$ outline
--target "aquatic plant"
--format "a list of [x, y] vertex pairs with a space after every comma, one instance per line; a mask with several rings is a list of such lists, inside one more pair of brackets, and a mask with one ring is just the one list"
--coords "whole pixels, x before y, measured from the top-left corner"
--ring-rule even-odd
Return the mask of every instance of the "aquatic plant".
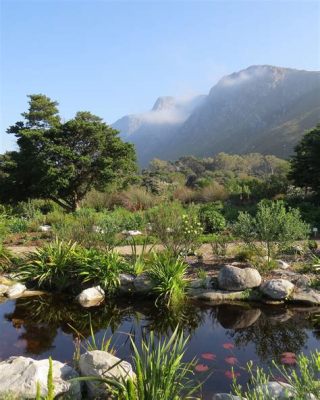
[[[286, 386], [288, 398], [293, 398], [296, 400], [304, 400], [308, 398], [319, 399], [320, 387], [320, 383], [319, 379], [320, 373], [320, 352], [316, 350], [308, 356], [302, 354], [297, 356], [293, 353], [283, 353], [283, 357], [294, 359], [295, 369], [288, 369], [288, 367], [282, 366], [273, 361], [273, 366], [278, 376], [275, 376], [273, 372], [264, 372], [260, 367], [254, 371], [252, 362], [246, 365], [250, 376], [249, 383], [243, 388], [235, 380], [233, 384], [233, 393], [242, 399], [253, 400], [271, 400], [275, 398], [268, 390], [267, 384], [272, 381], [276, 381], [280, 383], [284, 382], [291, 386]], [[284, 363], [290, 365], [294, 363]]]
[[186, 273], [188, 266], [181, 258], [178, 258], [167, 252], [163, 252], [161, 253], [154, 253], [148, 273], [155, 286], [153, 290], [158, 297], [157, 299], [162, 301], [169, 306], [173, 306], [179, 303], [185, 296], [185, 291], [187, 286]]

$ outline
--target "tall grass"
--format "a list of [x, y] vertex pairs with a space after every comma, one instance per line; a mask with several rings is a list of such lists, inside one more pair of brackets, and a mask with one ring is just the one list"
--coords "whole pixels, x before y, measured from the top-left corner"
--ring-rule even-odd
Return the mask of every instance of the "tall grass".
[[186, 274], [188, 265], [180, 258], [177, 258], [168, 252], [158, 253], [159, 254], [154, 253], [148, 273], [155, 286], [153, 289], [157, 296], [157, 301], [163, 302], [168, 306], [174, 306], [180, 303], [184, 298], [187, 285]]

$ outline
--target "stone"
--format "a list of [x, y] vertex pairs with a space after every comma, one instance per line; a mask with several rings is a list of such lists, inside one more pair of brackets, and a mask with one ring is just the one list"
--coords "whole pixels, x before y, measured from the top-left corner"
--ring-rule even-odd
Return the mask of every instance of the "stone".
[[203, 279], [198, 279], [192, 280], [189, 284], [189, 288], [192, 289], [202, 289], [200, 288], [208, 289], [212, 287], [211, 282], [212, 278], [208, 276]]
[[120, 284], [118, 288], [119, 291], [125, 294], [132, 293], [134, 290], [134, 281], [136, 277], [135, 275], [124, 273], [123, 273], [119, 275]]
[[282, 269], [286, 270], [286, 269], [290, 268], [290, 264], [280, 259], [276, 260], [277, 263], [279, 268]]
[[230, 265], [226, 265], [219, 270], [218, 278], [219, 288], [230, 291], [236, 291], [243, 290], [260, 286], [262, 280], [260, 274], [256, 269], [252, 268], [240, 268]]
[[[131, 364], [125, 361], [123, 361], [108, 352], [97, 350], [89, 351], [81, 355], [79, 362], [79, 368], [82, 376], [93, 376], [103, 378], [110, 378], [119, 381], [124, 381], [130, 378], [134, 378], [135, 376]], [[92, 381], [86, 381], [85, 383], [87, 387], [89, 398], [96, 398], [102, 395], [106, 396], [107, 385], [103, 383]]]
[[25, 291], [26, 290], [26, 286], [20, 283], [15, 283], [14, 285], [10, 286], [6, 292], [6, 296], [9, 298], [17, 298], [21, 296]]
[[95, 286], [97, 287], [92, 287], [84, 290], [78, 295], [76, 299], [82, 306], [87, 307], [94, 306], [99, 304], [103, 301], [105, 297], [105, 293], [103, 289], [99, 286]]
[[272, 382], [267, 382], [269, 383], [259, 385], [255, 387], [255, 390], [259, 393], [260, 393], [267, 398], [281, 400], [287, 399], [294, 395], [293, 387], [290, 385], [286, 383]]
[[15, 282], [8, 278], [4, 276], [0, 276], [0, 284], [2, 284], [8, 286], [12, 286]]
[[312, 279], [306, 275], [299, 275], [301, 276], [297, 276], [294, 280], [293, 278], [292, 281], [295, 285], [296, 287], [303, 288], [308, 288], [312, 282]]
[[306, 289], [296, 288], [291, 294], [288, 300], [294, 302], [298, 302], [307, 304], [312, 305], [319, 305], [320, 303], [320, 292], [312, 289], [304, 288]]
[[[47, 379], [49, 367], [49, 359], [39, 360], [20, 356], [18, 357], [12, 357], [0, 363], [0, 396], [9, 393], [19, 398], [29, 398], [34, 399], [36, 395], [37, 383], [39, 381], [42, 396], [47, 396]], [[52, 360], [53, 372], [54, 394], [60, 398], [64, 398], [81, 399], [81, 390], [79, 382], [68, 382], [68, 380], [78, 376], [74, 369], [69, 366], [58, 361]]]
[[213, 290], [208, 290], [200, 289], [197, 293], [193, 292], [192, 299], [204, 301], [210, 303], [226, 302], [238, 300], [239, 301], [247, 301], [251, 300], [253, 301], [258, 299], [255, 293], [248, 293], [245, 291], [237, 291], [229, 292], [231, 291]]
[[48, 232], [52, 230], [50, 229], [52, 229], [50, 225], [41, 225], [39, 228], [40, 231], [43, 232]]
[[133, 283], [134, 291], [139, 294], [143, 294], [150, 293], [153, 289], [154, 286], [150, 278], [145, 274], [140, 274], [134, 279]]
[[212, 400], [246, 400], [246, 398], [237, 396], [231, 394], [225, 393], [218, 393], [213, 395]]
[[272, 279], [270, 280], [265, 282], [261, 285], [260, 290], [263, 294], [272, 299], [276, 300], [280, 300], [285, 299], [293, 292], [294, 288], [294, 283], [293, 285], [290, 281], [283, 279]]
[[9, 288], [9, 286], [2, 284], [0, 284], [0, 296], [4, 295], [7, 291]]

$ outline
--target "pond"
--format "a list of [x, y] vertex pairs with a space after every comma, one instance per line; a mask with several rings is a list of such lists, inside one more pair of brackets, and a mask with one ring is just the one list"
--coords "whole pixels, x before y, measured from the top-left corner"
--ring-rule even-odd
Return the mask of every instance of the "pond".
[[3, 360], [14, 355], [22, 355], [40, 359], [51, 356], [55, 359], [72, 364], [77, 335], [75, 331], [79, 332], [86, 338], [90, 338], [90, 319], [96, 337], [100, 342], [107, 329], [107, 337], [112, 336], [112, 343], [117, 352], [118, 357], [130, 360], [131, 353], [129, 335], [133, 336], [136, 343], [140, 343], [141, 337], [154, 330], [158, 336], [168, 335], [178, 323], [190, 337], [185, 358], [189, 360], [196, 356], [198, 360], [198, 370], [208, 370], [203, 372], [196, 372], [196, 376], [201, 380], [206, 379], [203, 389], [203, 399], [211, 399], [213, 393], [229, 391], [232, 380], [231, 370], [233, 366], [240, 383], [245, 383], [248, 378], [245, 369], [246, 363], [251, 360], [257, 365], [268, 368], [272, 359], [280, 361], [282, 352], [307, 353], [320, 347], [320, 308], [275, 306], [228, 304], [210, 307], [195, 303], [188, 303], [176, 312], [170, 312], [163, 308], [158, 308], [151, 302], [146, 301], [116, 300], [106, 300], [104, 305], [90, 309], [84, 309], [68, 298], [49, 296], [22, 298], [0, 304], [0, 359]]

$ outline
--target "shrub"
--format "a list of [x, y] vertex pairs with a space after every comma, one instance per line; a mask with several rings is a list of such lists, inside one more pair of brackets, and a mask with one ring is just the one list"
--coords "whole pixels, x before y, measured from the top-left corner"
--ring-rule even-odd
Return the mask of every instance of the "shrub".
[[258, 204], [257, 214], [253, 217], [245, 212], [240, 212], [237, 222], [234, 227], [235, 234], [239, 237], [246, 243], [252, 247], [257, 248], [257, 243], [264, 246], [269, 261], [271, 256], [276, 254], [283, 247], [299, 239], [306, 239], [310, 230], [308, 225], [301, 220], [299, 210], [293, 209], [286, 210], [283, 201], [267, 202], [269, 201], [263, 201]]
[[213, 181], [213, 182], [201, 189], [196, 192], [196, 200], [199, 202], [204, 202], [202, 203], [211, 202], [222, 200], [226, 200], [228, 198], [228, 194], [224, 186], [219, 183], [215, 181]]
[[227, 233], [219, 233], [221, 234], [216, 234], [212, 236], [212, 240], [210, 244], [212, 249], [212, 253], [217, 255], [220, 256], [226, 256], [229, 242], [230, 243], [231, 241], [232, 243], [233, 237]]
[[125, 208], [128, 210], [132, 211], [145, 210], [150, 208], [156, 205], [159, 200], [160, 199], [153, 195], [145, 189], [140, 187], [135, 187], [133, 186], [126, 190], [118, 193], [114, 196], [113, 205], [116, 206], [120, 206]]
[[226, 221], [224, 217], [220, 211], [222, 207], [221, 203], [209, 203], [200, 207], [199, 213], [199, 217], [202, 224], [204, 228], [205, 233], [214, 233], [222, 231], [226, 226]]
[[30, 253], [24, 262], [19, 268], [19, 270], [16, 275], [23, 280], [36, 282], [39, 287], [45, 287], [54, 288], [58, 290], [63, 290], [74, 283], [75, 271], [78, 259], [79, 249], [76, 243], [60, 241], [57, 239], [52, 243], [48, 244], [43, 247], [38, 249], [34, 252]]
[[175, 255], [184, 254], [195, 251], [199, 244], [199, 241], [202, 230], [201, 224], [198, 218], [198, 209], [194, 206], [190, 206], [186, 211], [177, 201], [169, 204], [165, 203], [151, 210], [148, 214], [148, 218], [151, 224], [152, 234], [157, 237], [166, 250]]
[[103, 253], [93, 249], [82, 249], [80, 255], [78, 263], [77, 272], [83, 283], [91, 283], [98, 284], [112, 293], [120, 284], [119, 277], [120, 273], [128, 270], [128, 266], [123, 257], [121, 257], [117, 252], [111, 252]]
[[155, 286], [154, 291], [157, 296], [157, 300], [163, 301], [168, 306], [176, 306], [185, 296], [185, 292], [187, 284], [186, 278], [187, 264], [182, 259], [172, 256], [172, 254], [163, 252], [165, 253], [154, 254], [151, 264], [148, 270], [148, 273]]

